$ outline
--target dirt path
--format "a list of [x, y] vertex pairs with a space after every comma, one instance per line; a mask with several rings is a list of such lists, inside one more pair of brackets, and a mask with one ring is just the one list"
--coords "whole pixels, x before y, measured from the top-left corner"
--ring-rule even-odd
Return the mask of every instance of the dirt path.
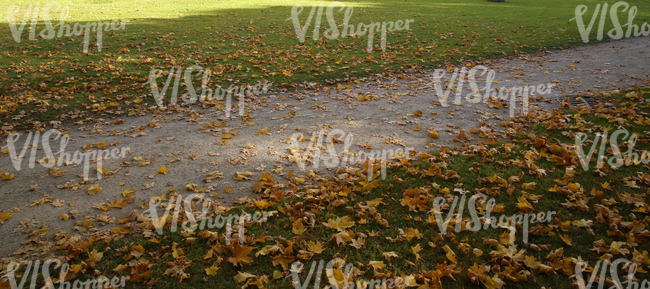
[[[499, 137], [508, 128], [498, 125], [508, 118], [509, 110], [491, 101], [472, 104], [463, 98], [461, 105], [441, 106], [432, 81], [433, 71], [391, 79], [369, 79], [341, 89], [301, 89], [296, 92], [261, 95], [256, 104], [247, 104], [251, 119], [234, 116], [224, 122], [228, 125], [219, 128], [220, 119], [224, 119], [224, 111], [204, 110], [202, 114], [174, 114], [166, 112], [156, 115], [123, 118], [121, 125], [117, 119], [108, 119], [90, 124], [59, 127], [61, 131], [68, 132], [72, 138], [65, 151], [71, 154], [89, 144], [107, 142], [107, 148], [129, 148], [131, 152], [122, 157], [103, 160], [103, 167], [109, 171], [120, 169], [98, 181], [92, 172], [89, 184], [79, 184], [84, 165], [60, 166], [58, 172], [50, 172], [39, 164], [29, 169], [29, 148], [18, 172], [7, 153], [0, 153], [0, 166], [6, 173], [18, 175], [11, 181], [0, 181], [0, 212], [12, 210], [13, 217], [0, 226], [0, 256], [6, 257], [13, 252], [35, 253], [52, 248], [56, 231], [89, 233], [113, 225], [148, 202], [152, 196], [163, 194], [174, 188], [183, 196], [192, 192], [185, 190], [186, 184], [195, 184], [214, 199], [230, 205], [238, 198], [256, 198], [252, 189], [261, 172], [268, 172], [282, 182], [288, 182], [286, 175], [289, 171], [309, 183], [318, 178], [332, 176], [336, 168], [329, 168], [323, 163], [328, 154], [324, 152], [319, 167], [301, 170], [289, 160], [288, 139], [298, 131], [308, 137], [320, 129], [344, 131], [345, 136], [336, 136], [342, 140], [352, 133], [348, 149], [350, 153], [411, 147], [418, 152], [436, 149], [430, 145], [461, 145], [455, 140], [462, 128], [474, 141], [485, 141], [469, 131], [473, 128], [486, 130]], [[650, 39], [646, 37], [606, 43], [574, 49], [550, 52], [546, 55], [496, 61], [488, 66], [496, 72], [492, 88], [553, 84], [553, 88], [539, 101], [531, 103], [529, 110], [558, 106], [557, 96], [594, 91], [610, 91], [636, 85], [649, 86]], [[126, 189], [134, 189], [134, 202], [107, 212], [93, 207], [122, 197]], [[243, 171], [253, 172], [250, 181], [237, 181], [232, 177]], [[206, 183], [204, 179], [213, 171], [223, 172], [223, 178]], [[91, 196], [85, 192], [96, 183], [102, 190]], [[27, 136], [22, 134], [15, 146], [19, 154]], [[94, 229], [78, 223], [88, 217], [93, 221]], [[429, 137], [429, 128], [434, 128], [440, 135], [439, 140]], [[333, 148], [341, 155], [345, 143], [338, 143]], [[484, 88], [485, 80], [479, 76], [476, 82], [479, 88]], [[58, 140], [50, 142], [53, 151], [60, 149]], [[316, 177], [305, 176], [310, 169], [316, 171]], [[71, 218], [67, 221], [59, 220], [63, 212]], [[168, 171], [165, 175], [157, 172], [164, 166]], [[38, 158], [44, 158], [44, 150], [38, 150]], [[467, 84], [462, 94], [471, 92]], [[515, 111], [520, 112], [521, 103], [517, 103]], [[7, 146], [7, 141], [3, 139], [0, 146]], [[50, 227], [44, 238], [40, 234]], [[301, 148], [307, 147], [307, 142], [301, 142]], [[66, 175], [56, 177], [61, 171]], [[448, 102], [454, 99], [452, 92]], [[212, 121], [214, 127], [206, 127]]]

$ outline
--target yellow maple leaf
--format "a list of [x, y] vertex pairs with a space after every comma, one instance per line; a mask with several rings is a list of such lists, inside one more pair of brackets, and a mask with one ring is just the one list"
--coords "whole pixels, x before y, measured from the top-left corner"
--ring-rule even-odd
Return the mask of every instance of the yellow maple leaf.
[[560, 237], [567, 245], [572, 246], [572, 238], [571, 238], [567, 235], [559, 235]]
[[467, 275], [472, 282], [476, 284], [477, 280], [481, 280], [481, 281], [485, 280], [486, 275], [485, 274], [487, 271], [485, 267], [486, 266], [479, 266], [476, 262], [472, 267], [468, 268], [468, 275]]
[[238, 181], [252, 180], [251, 179], [250, 177], [254, 174], [251, 172], [245, 171], [243, 172], [236, 172], [235, 176], [233, 178]]
[[504, 232], [500, 235], [499, 242], [500, 244], [505, 245], [510, 245], [511, 243], [510, 235], [509, 232]]
[[133, 249], [129, 255], [137, 258], [141, 256], [144, 252], [144, 247], [141, 246], [143, 245], [136, 245], [131, 247], [131, 249]]
[[175, 246], [173, 246], [172, 251], [172, 256], [175, 258], [177, 258], [183, 255], [184, 255], [184, 250], [183, 252], [182, 248], [178, 248]]
[[338, 230], [340, 232], [345, 231], [345, 229], [349, 228], [355, 225], [353, 220], [352, 222], [348, 216], [343, 216], [345, 217], [338, 217], [335, 219], [328, 219], [328, 222], [322, 224], [329, 228]]
[[111, 270], [118, 273], [120, 273], [124, 270], [128, 268], [128, 265], [126, 264], [122, 264], [124, 265], [119, 265], [113, 269]]
[[353, 233], [350, 229], [349, 231], [344, 231], [333, 235], [333, 236], [336, 240], [337, 244], [338, 245], [344, 244], [353, 240], [351, 239], [355, 237], [354, 231]]
[[484, 283], [487, 289], [501, 289], [504, 285], [505, 287], [505, 282], [504, 282], [499, 278], [495, 276], [496, 277], [491, 278], [488, 276], [486, 276], [486, 279]]
[[446, 244], [443, 248], [443, 249], [446, 253], [446, 256], [452, 263], [457, 264], [457, 258], [455, 252], [447, 245]]
[[429, 136], [432, 138], [437, 139], [440, 137], [438, 133], [435, 131], [436, 130], [432, 128], [429, 132]]
[[12, 219], [13, 213], [13, 211], [5, 211], [1, 213], [0, 214], [0, 226], [4, 221]]
[[541, 264], [542, 264], [539, 260], [538, 262], [534, 256], [525, 256], [524, 263], [524, 264], [532, 269], [538, 269]]
[[163, 166], [159, 168], [158, 173], [159, 174], [167, 175], [166, 174], [170, 171], [164, 166]]
[[409, 287], [417, 287], [418, 285], [417, 281], [415, 280], [415, 276], [411, 275], [407, 275], [409, 276], [404, 277], [404, 284]]
[[276, 256], [272, 258], [272, 262], [273, 266], [281, 265], [284, 270], [289, 270], [290, 266], [290, 264], [294, 261], [295, 257], [294, 256], [276, 255]]
[[612, 190], [610, 186], [609, 182], [605, 182], [601, 184], [602, 188], [606, 190]]
[[127, 197], [132, 196], [130, 195], [136, 191], [135, 187], [134, 189], [130, 189], [124, 190], [121, 194], [124, 196], [122, 197]]
[[394, 252], [390, 251], [392, 252], [383, 252], [382, 255], [383, 257], [389, 261], [390, 261], [390, 258], [394, 257], [398, 257], [398, 255]]
[[276, 280], [282, 278], [283, 276], [282, 272], [281, 272], [278, 270], [274, 270], [273, 275], [273, 279]]
[[205, 269], [205, 271], [207, 275], [212, 276], [216, 275], [216, 274], [219, 269], [219, 268], [213, 265], [210, 267]]
[[14, 174], [10, 174], [5, 172], [4, 170], [0, 170], [0, 177], [4, 180], [11, 180], [15, 178], [17, 176]]
[[81, 265], [75, 264], [77, 265], [71, 265], [70, 267], [70, 271], [76, 274], [77, 273], [83, 268]]
[[518, 201], [517, 205], [520, 210], [527, 212], [532, 211], [533, 208], [531, 204], [523, 197], [518, 197]]
[[387, 266], [382, 262], [384, 261], [371, 261], [370, 260], [369, 265], [373, 267], [375, 271], [379, 269], [385, 268]]
[[243, 272], [239, 272], [237, 273], [239, 274], [235, 275], [234, 280], [241, 283], [242, 282], [246, 281], [246, 279], [253, 277], [255, 277], [256, 276], [249, 273]]
[[94, 195], [100, 192], [101, 192], [101, 187], [97, 184], [93, 184], [93, 185], [89, 187], [86, 191], [87, 194], [90, 195]]
[[583, 219], [581, 220], [576, 220], [572, 222], [573, 225], [579, 227], [589, 227], [594, 224], [592, 220], [587, 220]]
[[422, 246], [421, 248], [420, 244], [416, 244], [418, 245], [411, 247], [412, 251], [416, 257], [416, 260], [419, 260], [420, 259], [420, 255], [418, 254], [421, 250], [422, 252]]
[[306, 230], [306, 229], [303, 224], [301, 218], [297, 218], [296, 221], [293, 222], [293, 228], [292, 230], [294, 234], [298, 235], [302, 235]]
[[235, 242], [236, 246], [232, 249], [233, 254], [234, 255], [227, 260], [232, 263], [236, 266], [252, 263], [253, 259], [249, 256], [248, 255], [253, 249], [253, 247], [243, 246], [239, 246], [239, 244]]
[[419, 239], [423, 237], [423, 236], [417, 229], [409, 228], [408, 227], [408, 232], [405, 234], [408, 241], [411, 241], [411, 239], [415, 238]]
[[324, 250], [324, 249], [321, 242], [318, 242], [314, 243], [313, 241], [309, 241], [307, 247], [309, 251], [315, 253], [315, 254], [319, 254], [323, 252]]
[[98, 253], [96, 249], [92, 250], [94, 251], [88, 253], [89, 257], [89, 261], [95, 262], [95, 263], [99, 262], [102, 258], [103, 256], [103, 252]]
[[42, 198], [37, 200], [30, 205], [30, 207], [38, 205], [38, 206], [42, 205], [46, 203], [52, 203], [52, 198], [53, 197], [46, 195]]
[[534, 190], [537, 183], [535, 182], [529, 182], [531, 183], [526, 183], [522, 184], [522, 189], [525, 190]]

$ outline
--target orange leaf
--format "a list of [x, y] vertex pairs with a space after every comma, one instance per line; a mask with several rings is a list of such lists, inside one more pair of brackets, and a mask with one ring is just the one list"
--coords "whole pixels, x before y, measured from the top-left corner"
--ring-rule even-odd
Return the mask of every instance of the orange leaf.
[[253, 262], [253, 259], [249, 256], [248, 255], [253, 249], [253, 247], [244, 246], [240, 246], [237, 242], [235, 245], [234, 249], [232, 249], [233, 253], [233, 257], [231, 257], [227, 260], [232, 263], [236, 266], [242, 265], [249, 264]]

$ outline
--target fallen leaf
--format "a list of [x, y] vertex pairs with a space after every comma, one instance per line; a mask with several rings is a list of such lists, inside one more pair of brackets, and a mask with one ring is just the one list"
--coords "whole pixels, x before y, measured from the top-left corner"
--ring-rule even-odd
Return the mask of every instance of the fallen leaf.
[[93, 195], [97, 194], [97, 193], [101, 192], [101, 187], [97, 184], [93, 184], [93, 185], [89, 187], [86, 191], [87, 194], [92, 196]]

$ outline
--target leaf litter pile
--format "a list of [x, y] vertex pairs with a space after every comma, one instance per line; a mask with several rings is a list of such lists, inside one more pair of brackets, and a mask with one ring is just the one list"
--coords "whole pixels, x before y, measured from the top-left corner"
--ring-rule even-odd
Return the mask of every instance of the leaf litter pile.
[[[194, 193], [209, 195], [191, 184], [182, 189], [171, 189], [161, 196], [158, 211], [178, 205], [178, 231], [171, 233], [172, 217], [157, 227], [148, 212], [135, 210], [110, 230], [87, 230], [108, 221], [109, 217], [77, 220], [77, 226], [84, 236], [56, 233], [53, 244], [41, 237], [49, 231], [49, 226], [23, 221], [15, 231], [30, 236], [30, 250], [18, 249], [16, 256], [26, 254], [24, 259], [12, 257], [2, 259], [2, 275], [10, 261], [26, 262], [34, 257], [55, 258], [72, 264], [65, 280], [120, 276], [130, 276], [127, 287], [182, 288], [189, 284], [197, 288], [257, 288], [292, 288], [292, 272], [299, 274], [303, 286], [312, 287], [316, 278], [309, 274], [313, 262], [334, 260], [335, 265], [352, 264], [352, 271], [337, 265], [323, 274], [320, 285], [352, 286], [362, 287], [371, 279], [401, 278], [405, 287], [428, 288], [527, 288], [534, 287], [570, 288], [575, 286], [575, 264], [589, 264], [583, 278], [593, 277], [608, 286], [614, 285], [610, 274], [598, 276], [596, 262], [624, 258], [637, 267], [635, 278], [640, 281], [650, 278], [650, 261], [648, 257], [650, 172], [643, 156], [616, 169], [608, 164], [598, 168], [595, 154], [591, 157], [588, 170], [582, 168], [575, 145], [576, 133], [584, 133], [593, 141], [597, 133], [625, 129], [639, 137], [633, 148], [629, 142], [617, 142], [621, 152], [632, 150], [641, 156], [649, 148], [647, 131], [650, 108], [650, 91], [638, 90], [603, 92], [596, 95], [601, 102], [594, 107], [571, 106], [568, 99], [562, 102], [563, 108], [532, 110], [528, 116], [501, 121], [507, 132], [506, 138], [496, 137], [485, 130], [470, 130], [478, 142], [457, 148], [441, 147], [435, 151], [415, 153], [388, 164], [388, 178], [379, 181], [380, 165], [342, 168], [328, 179], [309, 171], [310, 184], [288, 172], [285, 183], [264, 172], [257, 176], [250, 172], [237, 173], [234, 178], [244, 180], [255, 179], [254, 191], [260, 197], [239, 199], [232, 207], [210, 201], [205, 209], [199, 203], [172, 202], [173, 198]], [[268, 221], [246, 222], [242, 228], [233, 225], [230, 237], [224, 228], [182, 229], [180, 224], [192, 220], [206, 209], [208, 220], [231, 214], [269, 212]], [[470, 197], [480, 193], [487, 198], [477, 198], [476, 208], [483, 230], [470, 231], [470, 212], [455, 206], [442, 234], [435, 213], [449, 214], [450, 206], [433, 207], [435, 198], [442, 197], [451, 205], [455, 197]], [[483, 226], [494, 217], [555, 211], [546, 222], [515, 226]], [[132, 190], [124, 190], [122, 199], [99, 205], [99, 209], [121, 208], [131, 203]], [[56, 251], [47, 255], [34, 253], [40, 245]], [[206, 176], [206, 183], [224, 177], [218, 171]], [[15, 211], [0, 212], [0, 222], [11, 219]], [[47, 196], [32, 205], [61, 202]], [[616, 154], [608, 140], [606, 154], [607, 160]], [[93, 195], [102, 189], [91, 185], [86, 192]], [[593, 144], [587, 140], [581, 151], [587, 152]], [[0, 288], [11, 288], [5, 280], [1, 280]], [[168, 168], [161, 167], [158, 174], [168, 174]], [[434, 129], [428, 135], [433, 138], [440, 137]], [[372, 170], [373, 181], [367, 180], [368, 170]], [[521, 237], [527, 228], [527, 243]], [[628, 276], [620, 267], [618, 276]], [[511, 243], [511, 230], [517, 231]], [[164, 227], [162, 236], [155, 231]], [[12, 178], [3, 172], [3, 179]]]

